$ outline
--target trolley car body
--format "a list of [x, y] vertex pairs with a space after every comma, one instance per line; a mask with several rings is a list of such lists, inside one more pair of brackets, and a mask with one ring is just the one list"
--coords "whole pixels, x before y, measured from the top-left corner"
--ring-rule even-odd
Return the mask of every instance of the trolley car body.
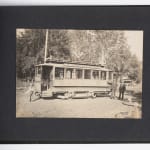
[[50, 62], [48, 63], [40, 64], [35, 66], [35, 81], [34, 83], [36, 91], [39, 92], [41, 97], [63, 96], [67, 97], [78, 97], [82, 96], [83, 93], [89, 96], [95, 97], [102, 94], [108, 94], [110, 91], [110, 85], [107, 83], [112, 81], [113, 79], [113, 71], [102, 66], [95, 65], [91, 65], [75, 63], [54, 62]]

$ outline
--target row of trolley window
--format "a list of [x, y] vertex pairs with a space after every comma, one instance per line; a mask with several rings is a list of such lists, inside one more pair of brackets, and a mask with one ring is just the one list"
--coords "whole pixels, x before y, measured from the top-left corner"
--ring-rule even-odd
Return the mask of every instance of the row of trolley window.
[[[113, 72], [111, 71], [100, 70], [88, 69], [83, 69], [71, 68], [67, 68], [55, 67], [55, 69], [51, 71], [55, 71], [56, 72], [52, 73], [55, 77], [55, 79], [59, 80], [68, 79], [88, 79], [103, 80], [112, 80], [113, 76]], [[43, 66], [41, 69], [41, 65], [40, 67], [39, 65], [36, 71], [36, 75], [41, 74], [42, 72], [42, 70]]]
[[[60, 68], [56, 68], [55, 71], [55, 78], [58, 79], [65, 79], [63, 78], [68, 79], [97, 79], [106, 80], [106, 71], [101, 71], [101, 72], [98, 70], [82, 69], [78, 69], [66, 68], [68, 69]], [[109, 78], [111, 78], [111, 75], [109, 75]], [[111, 72], [108, 73], [111, 74]]]

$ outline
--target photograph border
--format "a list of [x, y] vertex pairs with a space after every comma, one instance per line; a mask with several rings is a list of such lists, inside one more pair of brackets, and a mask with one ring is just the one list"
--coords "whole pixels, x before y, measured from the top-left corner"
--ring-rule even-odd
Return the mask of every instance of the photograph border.
[[[0, 25], [1, 34], [0, 37], [0, 47], [2, 51], [1, 60], [2, 69], [1, 78], [1, 91], [0, 96], [1, 102], [1, 109], [0, 120], [1, 124], [0, 129], [0, 143], [73, 143], [143, 143], [150, 142], [150, 137], [149, 133], [150, 129], [150, 120], [149, 122], [150, 112], [149, 108], [150, 102], [148, 101], [149, 95], [149, 90], [150, 85], [148, 81], [149, 77], [149, 59], [150, 53], [148, 52], [149, 46], [150, 31], [149, 27], [150, 23], [149, 19], [150, 15], [150, 6], [75, 6], [21, 6], [15, 7], [0, 7], [1, 16], [0, 17], [2, 21]], [[16, 46], [16, 28], [35, 28], [77, 29], [121, 30], [144, 30], [143, 63], [143, 90], [142, 96], [143, 100], [142, 109], [143, 107], [142, 119], [138, 120], [132, 119], [117, 119], [73, 118], [24, 118], [16, 118]]]

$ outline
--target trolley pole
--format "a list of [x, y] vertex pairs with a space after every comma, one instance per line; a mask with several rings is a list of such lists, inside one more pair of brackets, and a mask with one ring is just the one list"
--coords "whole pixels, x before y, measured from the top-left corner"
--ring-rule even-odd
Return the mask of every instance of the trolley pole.
[[46, 63], [47, 52], [48, 40], [48, 29], [46, 29], [46, 33], [45, 46], [45, 50], [44, 63]]

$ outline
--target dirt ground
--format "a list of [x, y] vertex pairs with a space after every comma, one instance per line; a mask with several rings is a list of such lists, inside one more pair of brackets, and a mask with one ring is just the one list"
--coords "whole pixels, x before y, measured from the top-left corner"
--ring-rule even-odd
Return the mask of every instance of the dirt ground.
[[129, 118], [140, 119], [142, 114], [141, 111], [141, 104], [140, 104], [136, 102], [129, 101], [132, 97], [129, 95], [125, 95], [126, 100], [122, 101], [117, 99], [111, 99], [108, 97], [98, 97], [93, 99], [91, 98], [70, 99], [66, 100], [60, 99], [41, 99], [35, 100], [31, 102], [29, 100], [29, 93], [25, 92], [27, 91], [22, 89], [17, 89], [19, 90], [16, 90], [16, 117], [23, 118], [34, 118], [32, 117], [40, 118], [38, 117], [45, 118]]

